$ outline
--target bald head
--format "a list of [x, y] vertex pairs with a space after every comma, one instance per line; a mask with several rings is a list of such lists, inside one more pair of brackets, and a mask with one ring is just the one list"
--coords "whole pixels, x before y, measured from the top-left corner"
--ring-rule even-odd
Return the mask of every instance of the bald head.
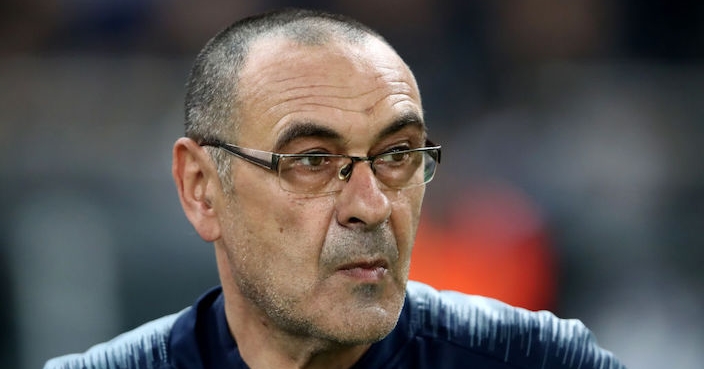
[[214, 137], [234, 139], [231, 135], [238, 122], [239, 77], [251, 49], [256, 42], [266, 38], [283, 38], [305, 45], [325, 45], [334, 40], [355, 44], [360, 44], [373, 37], [387, 44], [383, 37], [368, 27], [352, 19], [338, 15], [308, 10], [282, 10], [242, 19], [222, 31], [209, 41], [197, 57], [188, 81], [185, 106], [186, 136], [198, 141]]

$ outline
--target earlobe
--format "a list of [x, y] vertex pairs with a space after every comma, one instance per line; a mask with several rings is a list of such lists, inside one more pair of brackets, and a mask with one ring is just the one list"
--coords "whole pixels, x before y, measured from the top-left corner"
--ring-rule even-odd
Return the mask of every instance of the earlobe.
[[218, 216], [212, 198], [219, 187], [219, 181], [212, 162], [206, 152], [193, 140], [185, 137], [177, 140], [173, 148], [172, 174], [174, 179], [181, 204], [186, 216], [194, 227], [197, 233], [207, 242], [212, 242], [220, 238], [220, 229]]

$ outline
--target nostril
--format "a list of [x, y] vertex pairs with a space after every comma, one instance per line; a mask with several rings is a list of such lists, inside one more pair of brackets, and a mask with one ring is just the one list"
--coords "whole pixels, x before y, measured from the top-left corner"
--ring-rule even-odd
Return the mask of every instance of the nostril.
[[363, 223], [361, 224], [365, 223], [360, 219], [356, 217], [351, 217], [350, 219], [349, 217], [348, 223], [352, 224], [356, 224]]

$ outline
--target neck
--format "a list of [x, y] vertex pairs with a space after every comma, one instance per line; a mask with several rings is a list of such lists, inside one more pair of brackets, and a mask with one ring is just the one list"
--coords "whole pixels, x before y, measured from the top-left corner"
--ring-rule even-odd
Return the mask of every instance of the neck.
[[[229, 322], [231, 333], [237, 342], [241, 356], [250, 368], [255, 369], [265, 368], [328, 369], [347, 369], [354, 365], [369, 347], [371, 345], [349, 346], [341, 346], [313, 339], [303, 339], [283, 334], [269, 336], [258, 334], [249, 327], [241, 327], [234, 323]], [[237, 337], [245, 337], [238, 341]]]
[[354, 365], [369, 348], [371, 344], [351, 345], [344, 345], [321, 338], [293, 334], [280, 329], [259, 309], [250, 301], [242, 297], [226, 262], [221, 262], [221, 257], [216, 257], [219, 269], [225, 302], [225, 313], [230, 332], [237, 344], [240, 355], [250, 368], [254, 369], [265, 368], [281, 368], [312, 369], [318, 368], [333, 369], [346, 369]]

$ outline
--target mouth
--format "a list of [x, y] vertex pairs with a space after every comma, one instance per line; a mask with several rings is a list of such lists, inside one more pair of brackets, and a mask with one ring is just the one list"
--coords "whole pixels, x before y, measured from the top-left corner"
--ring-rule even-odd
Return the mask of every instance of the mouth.
[[387, 260], [383, 259], [374, 259], [370, 260], [360, 260], [340, 266], [337, 270], [338, 273], [361, 282], [371, 283], [381, 281], [388, 272], [389, 264]]

